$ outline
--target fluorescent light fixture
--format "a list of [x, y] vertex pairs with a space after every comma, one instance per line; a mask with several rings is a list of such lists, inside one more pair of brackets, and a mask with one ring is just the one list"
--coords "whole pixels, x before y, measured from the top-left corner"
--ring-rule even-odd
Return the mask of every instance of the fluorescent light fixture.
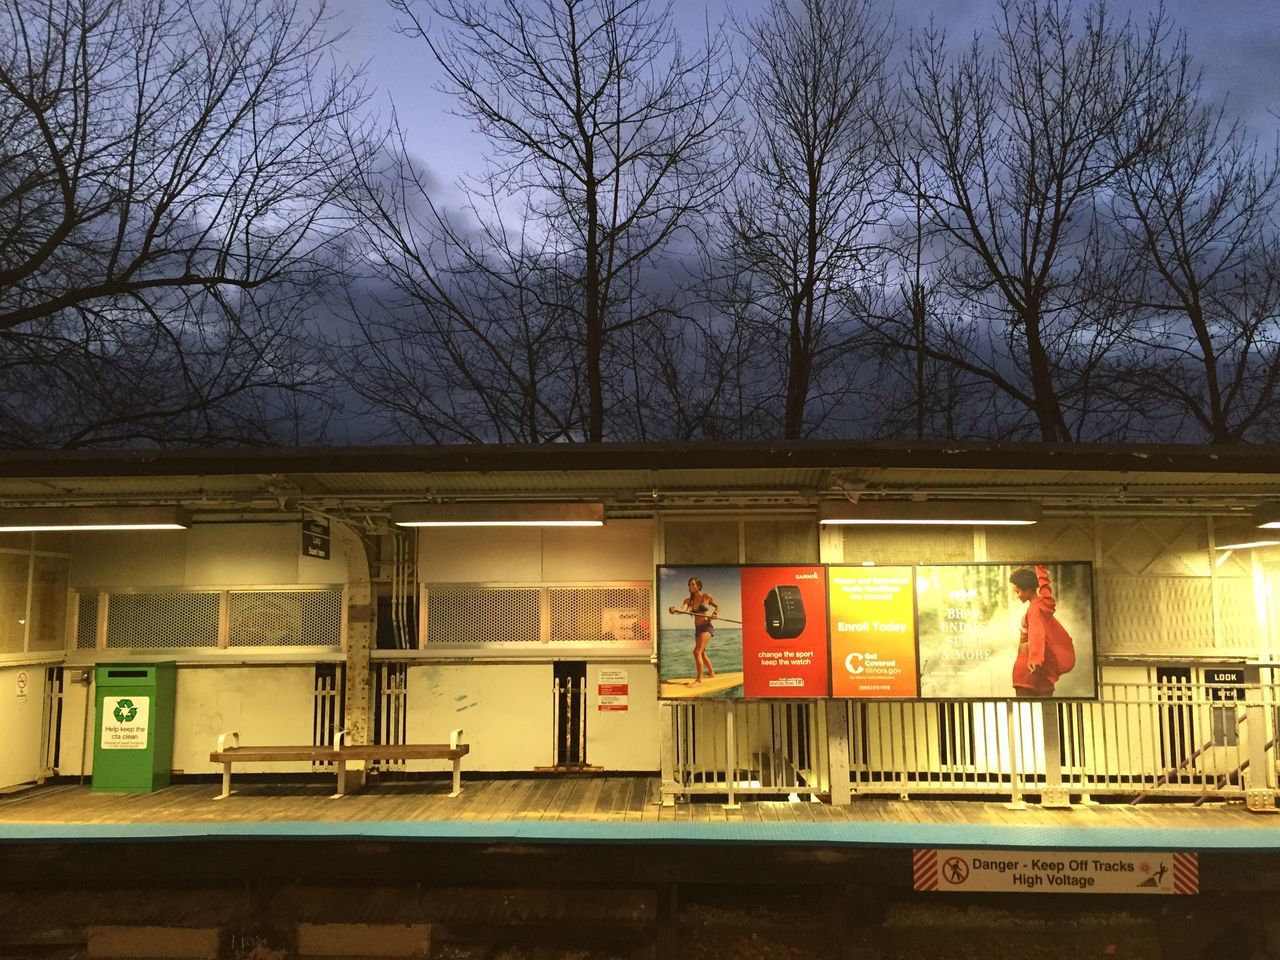
[[1280, 545], [1280, 540], [1273, 535], [1266, 534], [1249, 525], [1244, 525], [1232, 520], [1215, 525], [1215, 550], [1220, 552]]
[[819, 507], [819, 524], [830, 525], [1028, 525], [1038, 522], [1041, 516], [1040, 504], [1025, 502], [959, 501], [862, 500], [858, 502], [822, 503]]
[[1218, 551], [1234, 550], [1266, 547], [1280, 545], [1280, 540], [1258, 539], [1253, 540], [1226, 544], [1217, 544], [1215, 548]]
[[1273, 502], [1261, 505], [1253, 512], [1253, 524], [1260, 529], [1280, 529], [1280, 503]]
[[190, 524], [189, 513], [178, 506], [108, 506], [96, 507], [0, 508], [0, 532], [73, 532], [129, 530], [171, 530], [186, 529]]
[[604, 505], [597, 502], [469, 502], [465, 503], [444, 503], [394, 504], [390, 510], [393, 524], [406, 527], [475, 526], [574, 527], [596, 527], [604, 525]]

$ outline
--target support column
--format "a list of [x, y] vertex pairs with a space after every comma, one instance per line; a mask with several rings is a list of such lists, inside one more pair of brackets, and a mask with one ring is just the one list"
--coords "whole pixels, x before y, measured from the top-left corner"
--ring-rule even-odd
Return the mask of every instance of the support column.
[[850, 702], [843, 700], [825, 700], [824, 705], [826, 712], [826, 723], [829, 757], [830, 798], [833, 806], [846, 805], [851, 802], [852, 792], [850, 776], [849, 723]]
[[1257, 811], [1275, 811], [1277, 795], [1272, 782], [1267, 729], [1268, 702], [1270, 690], [1261, 685], [1261, 668], [1247, 665], [1244, 669], [1245, 685], [1245, 720], [1244, 729], [1247, 740], [1247, 755], [1248, 767], [1243, 774], [1247, 809]]
[[[333, 526], [342, 544], [348, 570], [345, 686], [343, 691], [345, 742], [349, 744], [368, 744], [371, 726], [371, 681], [372, 603], [369, 560], [363, 537], [357, 528], [340, 521]], [[363, 768], [349, 771], [356, 787], [362, 786], [365, 772]]]

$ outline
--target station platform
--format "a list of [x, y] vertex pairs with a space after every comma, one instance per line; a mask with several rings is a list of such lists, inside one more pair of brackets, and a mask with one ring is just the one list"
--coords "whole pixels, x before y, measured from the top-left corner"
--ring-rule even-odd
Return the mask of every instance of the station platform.
[[0, 843], [75, 843], [80, 841], [297, 839], [509, 844], [587, 843], [616, 844], [780, 845], [855, 848], [975, 847], [1080, 850], [1280, 851], [1280, 820], [1233, 804], [1076, 804], [1064, 810], [1029, 804], [1018, 810], [1001, 801], [864, 797], [842, 807], [800, 800], [744, 799], [735, 809], [709, 798], [663, 806], [660, 801], [655, 777], [563, 775], [537, 778], [469, 779], [459, 797], [449, 798], [446, 782], [437, 780], [377, 781], [358, 793], [333, 798], [325, 781], [245, 782], [226, 800], [214, 800], [218, 788], [210, 782], [184, 783], [149, 794], [94, 793], [85, 785], [50, 783], [0, 797]]
[[[664, 806], [654, 776], [557, 775], [465, 780], [461, 795], [450, 799], [448, 780], [379, 778], [358, 792], [334, 799], [331, 778], [262, 782], [245, 777], [231, 797], [217, 801], [218, 783], [189, 781], [144, 795], [95, 793], [86, 785], [53, 782], [0, 796], [0, 955], [44, 958], [133, 957], [161, 935], [192, 949], [181, 956], [258, 957], [247, 945], [275, 942], [281, 957], [307, 957], [306, 942], [324, 941], [317, 956], [332, 957], [334, 931], [357, 944], [416, 936], [415, 956], [621, 957], [670, 960], [776, 957], [839, 960], [872, 956], [913, 960], [935, 956], [941, 930], [962, 955], [983, 955], [995, 926], [1010, 956], [1077, 957], [1107, 954], [1175, 960], [1258, 953], [1280, 943], [1280, 926], [1267, 920], [1280, 886], [1280, 820], [1233, 804], [1082, 804], [1063, 811], [978, 800], [863, 797], [844, 807], [785, 799], [746, 799], [733, 810], [710, 798]], [[912, 873], [917, 850], [933, 847], [1049, 851], [1162, 851], [1198, 854], [1197, 896], [954, 894], [919, 892]]]

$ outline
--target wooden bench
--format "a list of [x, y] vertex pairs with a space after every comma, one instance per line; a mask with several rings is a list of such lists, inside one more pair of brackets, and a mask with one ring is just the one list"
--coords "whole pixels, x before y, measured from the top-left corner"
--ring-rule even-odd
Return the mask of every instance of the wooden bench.
[[445, 744], [344, 744], [345, 731], [339, 731], [334, 746], [287, 745], [240, 746], [238, 731], [218, 736], [217, 749], [210, 753], [210, 761], [223, 765], [222, 793], [215, 799], [224, 799], [231, 795], [230, 778], [233, 764], [247, 762], [277, 762], [284, 761], [329, 762], [337, 764], [337, 797], [345, 796], [347, 763], [351, 761], [402, 761], [424, 759], [447, 759], [452, 761], [452, 792], [448, 795], [455, 798], [460, 792], [460, 759], [469, 753], [469, 744], [459, 742], [462, 729], [451, 731], [450, 742]]

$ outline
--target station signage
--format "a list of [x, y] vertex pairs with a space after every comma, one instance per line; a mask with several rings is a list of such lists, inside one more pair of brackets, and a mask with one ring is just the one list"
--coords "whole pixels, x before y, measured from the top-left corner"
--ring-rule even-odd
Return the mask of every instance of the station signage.
[[1080, 851], [916, 848], [913, 857], [914, 890], [925, 892], [958, 893], [1077, 893], [1151, 895], [1190, 895], [1199, 893], [1198, 854], [1148, 851], [1134, 852], [1094, 852]]

